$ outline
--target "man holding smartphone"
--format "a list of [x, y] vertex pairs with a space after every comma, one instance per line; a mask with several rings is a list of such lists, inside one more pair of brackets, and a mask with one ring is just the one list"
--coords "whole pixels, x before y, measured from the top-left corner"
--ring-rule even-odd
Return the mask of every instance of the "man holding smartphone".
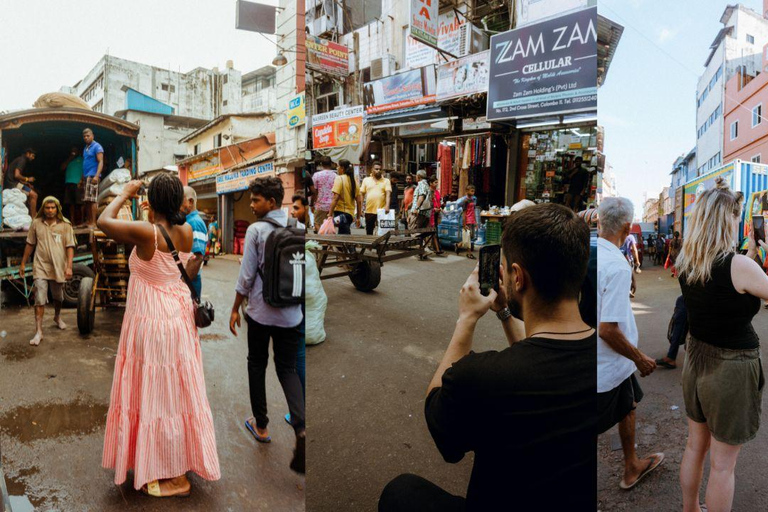
[[[597, 478], [596, 389], [596, 331], [581, 319], [578, 298], [586, 276], [590, 250], [589, 226], [563, 205], [541, 204], [516, 212], [504, 225], [499, 290], [481, 295], [478, 268], [473, 271], [459, 293], [459, 319], [446, 352], [428, 388], [425, 409], [427, 425], [438, 448], [447, 462], [458, 463], [467, 452], [475, 452], [474, 465], [466, 497], [455, 496], [417, 475], [403, 474], [386, 485], [379, 502], [379, 511], [540, 510], [595, 510]], [[475, 325], [490, 310], [497, 312], [508, 346], [500, 351], [471, 352]]]

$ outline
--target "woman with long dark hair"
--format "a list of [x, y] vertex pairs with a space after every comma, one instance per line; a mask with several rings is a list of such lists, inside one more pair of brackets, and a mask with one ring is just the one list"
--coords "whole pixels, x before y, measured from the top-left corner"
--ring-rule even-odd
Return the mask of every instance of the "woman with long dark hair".
[[354, 168], [348, 160], [343, 159], [338, 161], [338, 176], [336, 176], [332, 190], [333, 194], [330, 210], [335, 221], [338, 225], [338, 234], [351, 234], [351, 226], [354, 220], [356, 227], [360, 227], [360, 217], [362, 210], [362, 202], [357, 193], [357, 185], [354, 173]]
[[[190, 290], [180, 276], [180, 271], [171, 252], [175, 246], [183, 265], [189, 260], [194, 235], [180, 210], [184, 195], [182, 184], [177, 177], [161, 173], [148, 186], [149, 222], [117, 220], [118, 211], [125, 201], [135, 197], [142, 185], [137, 179], [126, 184], [122, 194], [113, 200], [98, 219], [97, 227], [116, 242], [135, 245], [129, 259], [130, 275], [125, 312], [116, 359], [106, 428], [102, 466], [115, 469], [115, 485], [123, 484], [128, 470], [134, 470], [134, 488], [154, 497], [187, 496], [191, 488], [185, 472], [192, 471], [208, 480], [220, 479], [220, 471], [212, 416], [206, 393], [198, 332], [196, 327]], [[173, 247], [166, 243], [166, 232]]]

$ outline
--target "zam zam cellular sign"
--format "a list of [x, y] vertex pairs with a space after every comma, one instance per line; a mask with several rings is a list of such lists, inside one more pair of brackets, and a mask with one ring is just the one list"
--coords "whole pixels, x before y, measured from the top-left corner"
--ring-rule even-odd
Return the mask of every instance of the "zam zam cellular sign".
[[491, 40], [491, 58], [487, 113], [487, 120], [503, 120], [596, 110], [597, 104], [597, 7], [595, 7], [493, 36]]

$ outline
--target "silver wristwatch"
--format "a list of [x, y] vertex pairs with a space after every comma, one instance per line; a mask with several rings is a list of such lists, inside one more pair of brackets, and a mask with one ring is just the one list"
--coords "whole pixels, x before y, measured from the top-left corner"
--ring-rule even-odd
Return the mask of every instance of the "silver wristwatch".
[[497, 318], [503, 322], [512, 317], [513, 316], [509, 308], [510, 307], [506, 307], [496, 312], [496, 314]]

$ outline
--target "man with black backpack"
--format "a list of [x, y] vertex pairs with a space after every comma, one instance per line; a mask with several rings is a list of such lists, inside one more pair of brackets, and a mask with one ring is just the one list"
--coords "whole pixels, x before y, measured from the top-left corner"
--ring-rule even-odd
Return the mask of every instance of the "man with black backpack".
[[267, 428], [268, 424], [265, 377], [269, 354], [269, 342], [272, 338], [276, 372], [288, 403], [291, 421], [297, 437], [296, 450], [290, 468], [303, 474], [305, 462], [305, 446], [304, 395], [296, 367], [297, 353], [302, 335], [299, 328], [303, 318], [301, 308], [304, 298], [304, 231], [296, 226], [295, 218], [291, 220], [281, 208], [284, 192], [281, 179], [277, 177], [255, 178], [250, 187], [251, 209], [257, 221], [250, 225], [246, 233], [242, 263], [236, 289], [236, 295], [230, 318], [230, 330], [235, 336], [240, 325], [240, 308], [244, 299], [249, 298], [245, 314], [248, 327], [248, 363], [250, 398], [253, 416], [245, 421], [245, 426], [259, 443], [269, 443], [271, 439]]

